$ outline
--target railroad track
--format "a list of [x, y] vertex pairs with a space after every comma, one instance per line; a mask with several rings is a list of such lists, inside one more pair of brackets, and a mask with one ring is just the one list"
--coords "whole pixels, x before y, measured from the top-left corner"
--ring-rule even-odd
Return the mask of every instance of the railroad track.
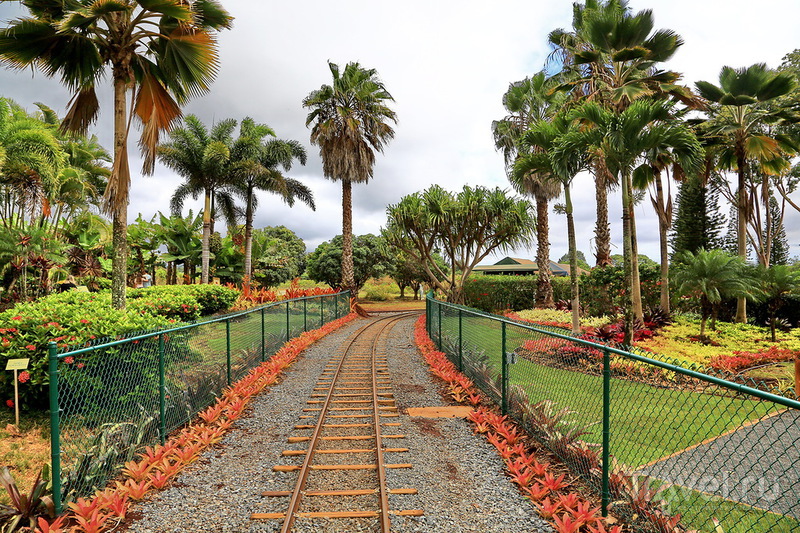
[[329, 361], [303, 411], [301, 422], [294, 427], [301, 435], [289, 437], [288, 442], [308, 444], [304, 449], [283, 450], [282, 456], [302, 458], [302, 465], [275, 465], [274, 471], [299, 473], [293, 491], [264, 491], [263, 496], [290, 499], [286, 511], [271, 513], [252, 513], [253, 520], [273, 519], [282, 520], [281, 533], [291, 532], [296, 518], [319, 519], [375, 519], [376, 531], [390, 532], [390, 516], [421, 516], [424, 511], [417, 509], [389, 509], [389, 495], [416, 495], [416, 489], [407, 487], [388, 489], [386, 479], [386, 469], [412, 468], [410, 463], [388, 462], [385, 455], [389, 454], [391, 459], [408, 451], [407, 447], [391, 447], [405, 436], [396, 432], [400, 424], [388, 373], [386, 355], [380, 353], [379, 340], [392, 324], [416, 313], [410, 312], [377, 318], [359, 329], [351, 336], [343, 350]]

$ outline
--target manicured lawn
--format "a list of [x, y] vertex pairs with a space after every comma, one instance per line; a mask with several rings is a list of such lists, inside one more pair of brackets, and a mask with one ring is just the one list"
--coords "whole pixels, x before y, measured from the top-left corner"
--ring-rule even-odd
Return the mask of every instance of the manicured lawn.
[[[631, 467], [638, 467], [734, 429], [747, 422], [758, 418], [774, 410], [774, 406], [770, 403], [650, 385], [612, 377], [611, 392], [611, 451], [618, 461]], [[600, 443], [602, 438], [602, 377], [548, 366], [519, 358], [510, 368], [510, 384], [523, 386], [532, 402], [551, 400], [557, 409], [566, 408], [572, 411], [567, 420], [586, 428], [588, 434], [582, 438], [588, 442]], [[493, 366], [499, 370], [502, 333], [500, 323], [465, 315], [462, 320], [463, 349], [486, 353]], [[542, 338], [527, 330], [514, 326], [506, 326], [506, 350], [510, 352], [528, 340]], [[445, 315], [442, 319], [442, 336], [458, 339], [458, 317]]]
[[713, 518], [719, 520], [724, 533], [751, 533], [758, 532], [785, 533], [793, 533], [800, 530], [800, 523], [790, 517], [763, 511], [748, 506], [705, 494], [676, 487], [671, 487], [658, 496], [667, 502], [669, 511], [682, 514], [681, 523], [686, 526], [701, 532], [715, 532], [713, 525]]
[[[619, 461], [633, 469], [734, 429], [749, 421], [757, 419], [769, 412], [773, 404], [674, 389], [663, 388], [612, 378], [611, 385], [611, 452]], [[573, 412], [567, 419], [581, 426], [587, 426], [588, 434], [581, 439], [594, 443], [602, 443], [602, 377], [548, 367], [522, 360], [511, 367], [510, 382], [523, 386], [532, 402], [550, 400], [559, 408], [567, 408]]]

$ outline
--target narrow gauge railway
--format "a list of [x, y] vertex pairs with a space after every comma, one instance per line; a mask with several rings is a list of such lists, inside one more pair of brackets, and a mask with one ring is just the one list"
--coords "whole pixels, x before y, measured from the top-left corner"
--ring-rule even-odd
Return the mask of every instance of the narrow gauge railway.
[[266, 491], [262, 493], [265, 497], [289, 499], [285, 512], [251, 514], [253, 520], [282, 520], [282, 533], [291, 532], [296, 519], [369, 519], [375, 521], [375, 531], [389, 533], [391, 525], [390, 516], [422, 516], [422, 509], [389, 509], [389, 495], [414, 495], [417, 491], [412, 487], [388, 488], [385, 470], [397, 468], [412, 468], [411, 463], [391, 462], [409, 450], [397, 445], [405, 437], [398, 432], [400, 424], [381, 340], [394, 323], [415, 313], [401, 313], [378, 318], [357, 330], [338, 354], [332, 358], [319, 378], [299, 424], [293, 428], [301, 434], [289, 438], [289, 443], [302, 443], [306, 448], [283, 450], [283, 456], [300, 458], [303, 464], [275, 465], [273, 471], [298, 473], [294, 489], [289, 491]]

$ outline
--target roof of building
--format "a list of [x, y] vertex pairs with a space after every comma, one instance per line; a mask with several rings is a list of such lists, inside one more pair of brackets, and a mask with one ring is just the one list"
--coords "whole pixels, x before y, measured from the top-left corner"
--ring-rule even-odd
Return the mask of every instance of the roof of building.
[[[509, 272], [519, 274], [527, 273], [534, 274], [538, 271], [538, 267], [535, 261], [529, 259], [519, 258], [505, 257], [493, 265], [479, 265], [472, 269], [476, 272], [496, 273]], [[550, 260], [550, 267], [551, 271], [554, 276], [568, 276], [571, 268], [566, 264], [560, 264]], [[578, 274], [581, 275], [589, 273], [585, 269], [578, 267]]]

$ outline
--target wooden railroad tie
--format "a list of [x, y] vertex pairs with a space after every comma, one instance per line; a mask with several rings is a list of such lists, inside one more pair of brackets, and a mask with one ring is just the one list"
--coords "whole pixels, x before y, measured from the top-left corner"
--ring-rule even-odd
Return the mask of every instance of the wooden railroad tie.
[[[340, 512], [299, 512], [294, 515], [301, 518], [372, 518], [380, 516], [380, 511], [342, 511]], [[390, 510], [388, 514], [396, 516], [423, 516], [425, 511], [417, 509], [415, 510]], [[282, 519], [286, 517], [286, 513], [253, 513], [251, 516], [252, 519]]]
[[[374, 434], [372, 435], [339, 436], [326, 436], [320, 437], [320, 440], [330, 441], [343, 440], [371, 440], [376, 438]], [[302, 437], [289, 437], [286, 442], [290, 443], [307, 442], [312, 438], [308, 436], [304, 436]], [[393, 439], [405, 438], [405, 435], [381, 435], [382, 438]]]
[[[330, 464], [332, 465], [310, 465], [308, 469], [315, 470], [324, 470], [328, 471], [333, 470], [377, 470], [377, 465], [373, 464], [345, 465], [347, 464], [337, 465]], [[273, 465], [273, 471], [278, 472], [289, 472], [298, 471], [303, 467], [300, 465]], [[403, 463], [401, 464], [385, 464], [384, 467], [390, 469], [413, 468], [413, 465], [409, 463]]]
[[[335, 490], [313, 491], [303, 491], [303, 496], [356, 496], [377, 494], [379, 489], [359, 489], [357, 490]], [[418, 494], [417, 489], [411, 488], [405, 488], [401, 489], [388, 489], [389, 494], [400, 495], [413, 495]], [[270, 497], [285, 497], [293, 495], [291, 491], [264, 491], [261, 496]]]
[[[358, 453], [374, 453], [376, 448], [356, 448], [354, 449], [341, 449], [319, 450], [314, 451], [317, 454], [335, 454]], [[307, 450], [284, 450], [282, 453], [283, 456], [299, 456], [306, 455]], [[393, 453], [408, 452], [409, 448], [384, 448], [384, 453]]]

